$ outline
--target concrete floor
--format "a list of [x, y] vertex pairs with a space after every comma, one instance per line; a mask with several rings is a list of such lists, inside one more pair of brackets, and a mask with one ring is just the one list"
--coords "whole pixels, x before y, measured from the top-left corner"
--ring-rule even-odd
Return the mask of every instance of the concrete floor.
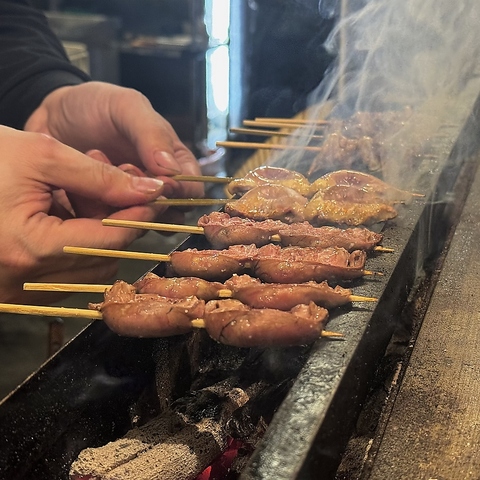
[[[49, 325], [55, 318], [21, 315], [0, 314], [0, 399], [4, 397], [40, 367], [48, 359], [49, 345]], [[185, 238], [185, 234], [177, 234], [173, 236], [166, 237], [154, 232], [149, 232], [130, 247], [131, 251], [139, 251], [161, 253], [168, 253]], [[120, 268], [117, 278], [132, 283], [156, 264], [148, 261], [120, 260]], [[89, 301], [98, 301], [102, 298], [101, 294], [75, 294], [56, 305], [80, 308], [86, 308]], [[63, 321], [65, 342], [77, 335], [91, 320], [70, 318]]]

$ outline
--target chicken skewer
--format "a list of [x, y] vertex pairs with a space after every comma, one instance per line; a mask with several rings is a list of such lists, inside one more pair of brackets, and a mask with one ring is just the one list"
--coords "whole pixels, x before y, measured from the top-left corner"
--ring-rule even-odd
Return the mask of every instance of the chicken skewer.
[[[247, 275], [235, 276], [223, 283], [208, 281], [193, 277], [162, 277], [150, 272], [133, 284], [136, 293], [145, 294], [155, 294], [171, 298], [183, 298], [194, 296], [206, 301], [217, 299], [233, 298], [241, 301], [245, 304], [255, 308], [274, 308], [282, 310], [288, 310], [301, 303], [312, 301], [325, 308], [329, 309], [355, 302], [376, 302], [378, 298], [354, 295], [352, 290], [337, 286], [332, 288], [325, 282], [318, 283], [313, 281], [299, 284], [267, 284]], [[50, 283], [24, 283], [24, 290], [104, 293], [112, 287], [112, 285], [67, 284]]]
[[347, 281], [367, 275], [383, 275], [379, 272], [374, 272], [364, 269], [366, 257], [365, 251], [348, 252], [344, 249], [334, 247], [325, 249], [310, 247], [303, 248], [297, 247], [288, 247], [282, 248], [275, 245], [268, 245], [258, 248], [253, 245], [237, 245], [221, 251], [189, 249], [173, 252], [169, 255], [78, 247], [67, 246], [62, 250], [66, 253], [119, 258], [142, 259], [169, 262], [170, 276], [192, 276], [210, 280], [224, 281], [235, 274], [252, 272], [257, 278], [270, 283], [301, 283], [312, 280], [317, 281], [330, 280], [337, 281], [342, 280]]
[[379, 252], [393, 252], [392, 249], [377, 245], [382, 239], [382, 235], [363, 228], [355, 228], [343, 229], [327, 226], [316, 228], [306, 222], [299, 224], [286, 224], [279, 221], [269, 220], [257, 222], [252, 220], [233, 217], [221, 212], [213, 212], [201, 217], [198, 222], [198, 226], [194, 226], [133, 221], [113, 219], [102, 219], [102, 225], [111, 226], [204, 235], [212, 246], [217, 249], [227, 248], [232, 245], [241, 244], [254, 244], [258, 247], [265, 245], [270, 242], [279, 242], [284, 246], [316, 246], [324, 248], [335, 246], [345, 248], [350, 251], [357, 250], [371, 250]]
[[[289, 312], [269, 309], [253, 309], [237, 300], [214, 300], [207, 302], [192, 296], [185, 299], [171, 299], [153, 294], [137, 294], [134, 286], [118, 280], [111, 289], [107, 291], [103, 302], [89, 305], [90, 308], [100, 311], [110, 328], [120, 334], [147, 337], [169, 336], [188, 333], [194, 328], [193, 320], [202, 319], [210, 336], [218, 342], [239, 347], [259, 347], [299, 345], [313, 342], [321, 336], [328, 318], [328, 311], [312, 302], [308, 305], [299, 305], [293, 308]], [[335, 333], [330, 335], [328, 333], [324, 336], [340, 336]]]
[[305, 176], [298, 172], [283, 168], [271, 166], [261, 166], [249, 172], [243, 178], [225, 177], [197, 176], [177, 175], [171, 178], [178, 180], [201, 181], [207, 182], [228, 183], [228, 191], [232, 194], [242, 194], [257, 186], [268, 184], [276, 184], [286, 186], [295, 190], [303, 196], [310, 197], [321, 191], [334, 187], [350, 187], [359, 189], [391, 202], [401, 203], [410, 201], [414, 197], [424, 197], [424, 195], [400, 189], [372, 175], [352, 170], [339, 170], [328, 173], [313, 182], [309, 181]]
[[[293, 346], [311, 343], [319, 338], [342, 338], [343, 334], [324, 330], [323, 326], [327, 316], [322, 308], [310, 306], [310, 316], [303, 312], [306, 306], [302, 305], [291, 313], [263, 310], [243, 309], [238, 305], [229, 309], [230, 316], [238, 315], [237, 327], [222, 324], [213, 305], [207, 313], [204, 305], [200, 303], [196, 310], [190, 309], [186, 315], [185, 303], [176, 305], [167, 302], [164, 307], [158, 298], [143, 301], [118, 304], [111, 314], [108, 310], [102, 311], [87, 309], [10, 304], [0, 304], [0, 312], [14, 314], [48, 316], [67, 318], [81, 318], [105, 321], [111, 329], [124, 336], [163, 337], [189, 333], [194, 328], [205, 328], [211, 337], [218, 342], [237, 347], [246, 347]], [[137, 325], [131, 321], [133, 313], [138, 313], [138, 307], [143, 308], [143, 315]], [[195, 312], [205, 314], [205, 319], [193, 318]]]

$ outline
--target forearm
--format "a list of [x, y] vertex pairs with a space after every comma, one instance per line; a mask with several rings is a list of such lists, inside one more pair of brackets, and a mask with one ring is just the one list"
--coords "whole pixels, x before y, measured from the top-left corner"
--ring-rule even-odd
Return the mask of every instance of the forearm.
[[87, 75], [70, 64], [60, 42], [51, 31], [43, 14], [29, 5], [27, 0], [0, 0], [0, 124], [6, 125], [21, 129], [30, 115], [38, 106], [46, 95], [62, 86], [80, 84], [90, 79]]

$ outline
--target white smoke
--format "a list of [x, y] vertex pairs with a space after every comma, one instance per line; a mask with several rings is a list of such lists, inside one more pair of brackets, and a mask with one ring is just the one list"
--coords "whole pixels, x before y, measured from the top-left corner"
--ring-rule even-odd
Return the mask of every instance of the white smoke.
[[[472, 98], [471, 81], [478, 81], [480, 53], [480, 42], [478, 33], [480, 26], [480, 2], [475, 0], [372, 0], [358, 8], [360, 0], [337, 0], [320, 0], [319, 9], [326, 17], [336, 14], [340, 19], [325, 44], [338, 60], [325, 76], [321, 83], [310, 96], [309, 117], [321, 118], [329, 103], [334, 105], [329, 117], [346, 118], [358, 111], [369, 112], [400, 111], [407, 108], [415, 112], [413, 120], [391, 138], [392, 148], [388, 154], [392, 159], [390, 164], [385, 166], [384, 176], [397, 176], [406, 151], [412, 148], [413, 144], [423, 141], [433, 135], [443, 123], [452, 123], [452, 105], [458, 110], [460, 103], [465, 102], [465, 116], [470, 111], [480, 87]], [[290, 165], [301, 162], [301, 153], [288, 154]], [[274, 163], [286, 163], [285, 155], [281, 155]], [[293, 135], [290, 143], [298, 143], [299, 136]], [[303, 129], [302, 134], [308, 134], [308, 129]]]
[[[340, 55], [340, 48], [345, 47], [345, 57], [339, 59], [342, 63], [332, 70], [313, 95], [313, 99], [322, 100], [334, 90], [343, 100], [342, 108], [353, 111], [372, 110], [383, 110], [396, 106], [409, 106], [416, 107], [432, 96], [445, 95], [457, 95], [471, 78], [478, 73], [480, 46], [477, 33], [480, 26], [480, 3], [475, 0], [452, 1], [448, 0], [373, 0], [360, 10], [352, 13], [341, 19], [326, 43], [329, 50]], [[340, 85], [344, 91], [337, 91]]]

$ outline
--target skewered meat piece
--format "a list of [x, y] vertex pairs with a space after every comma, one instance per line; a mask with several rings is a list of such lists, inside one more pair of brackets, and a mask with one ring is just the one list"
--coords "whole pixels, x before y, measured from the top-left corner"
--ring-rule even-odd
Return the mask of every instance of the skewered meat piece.
[[223, 212], [213, 212], [201, 217], [198, 222], [198, 226], [203, 227], [205, 236], [215, 249], [227, 248], [232, 245], [241, 244], [245, 245], [255, 244], [258, 248], [273, 241], [279, 241], [284, 246], [298, 246], [302, 247], [313, 246], [323, 248], [334, 246], [342, 247], [350, 251], [357, 250], [371, 250], [382, 241], [383, 235], [371, 231], [365, 228], [354, 228], [342, 229], [330, 226], [314, 227], [309, 222], [302, 222], [291, 224], [287, 224], [277, 220], [256, 221], [237, 217], [233, 217]]
[[376, 112], [366, 111], [358, 111], [346, 119], [329, 119], [329, 131], [342, 131], [350, 138], [355, 138], [366, 135], [372, 137], [377, 137], [387, 132], [391, 133], [400, 129], [404, 124], [412, 115], [413, 111], [409, 106], [401, 110]]
[[214, 300], [207, 303], [205, 308], [204, 323], [206, 329], [211, 338], [223, 344], [239, 347], [250, 347], [291, 346], [308, 344], [313, 342], [320, 337], [324, 326], [328, 318], [328, 311], [312, 302], [308, 305], [297, 305], [288, 312], [272, 309], [253, 309], [236, 300]]
[[325, 200], [332, 201], [352, 203], [370, 204], [375, 203], [386, 203], [393, 206], [391, 201], [377, 194], [376, 192], [352, 186], [339, 185], [336, 185], [325, 188], [318, 192]]
[[180, 276], [196, 276], [206, 279], [215, 279], [223, 281], [235, 274], [253, 272], [256, 277], [266, 282], [279, 283], [301, 283], [309, 281], [338, 280], [350, 280], [364, 275], [364, 267], [366, 259], [366, 253], [359, 250], [350, 253], [342, 248], [333, 247], [325, 249], [313, 247], [287, 247], [283, 248], [277, 245], [268, 245], [258, 248], [253, 245], [246, 246], [236, 245], [224, 250], [204, 250], [190, 249], [182, 251], [173, 252], [170, 258], [173, 274]]
[[194, 296], [206, 301], [218, 298], [219, 291], [225, 288], [223, 284], [218, 282], [212, 282], [196, 277], [160, 277], [150, 272], [145, 275], [141, 279], [134, 283], [137, 293], [144, 294], [155, 294], [171, 298], [184, 298]]
[[104, 302], [97, 304], [90, 304], [89, 308], [99, 310], [102, 314], [105, 322], [109, 328], [120, 335], [140, 337], [163, 337], [184, 334], [192, 330], [191, 320], [202, 316], [205, 308], [205, 302], [195, 297], [188, 297], [184, 299], [169, 298], [154, 294], [137, 294], [135, 286], [119, 280], [106, 292]]
[[286, 223], [300, 222], [304, 220], [304, 216], [303, 212], [307, 202], [307, 198], [290, 188], [279, 185], [265, 184], [254, 188], [246, 193], [239, 199], [235, 201], [227, 203], [224, 208], [225, 212], [233, 216], [238, 216], [260, 221], [269, 219], [274, 220], [280, 220]]
[[280, 242], [283, 246], [311, 247], [326, 248], [334, 246], [343, 248], [349, 251], [359, 250], [363, 250], [367, 251], [371, 250], [382, 241], [384, 235], [374, 232], [362, 227], [350, 228], [343, 229], [330, 226], [315, 227], [306, 221], [302, 223], [289, 225], [278, 231]]
[[324, 175], [311, 184], [314, 191], [324, 191], [332, 187], [353, 187], [374, 194], [379, 198], [392, 203], [402, 203], [411, 201], [414, 195], [410, 192], [402, 190], [377, 178], [378, 177], [361, 172], [350, 170], [338, 170]]
[[225, 250], [207, 250], [187, 249], [183, 251], [176, 251], [171, 253], [170, 260], [170, 265], [176, 275], [181, 276], [194, 276], [208, 280], [214, 280], [223, 281], [229, 278], [234, 274], [242, 273], [250, 268], [251, 260], [256, 257], [258, 250], [254, 245], [234, 245]]
[[255, 187], [260, 185], [271, 184], [281, 185], [292, 189], [304, 196], [308, 195], [310, 191], [310, 182], [301, 174], [297, 172], [283, 168], [270, 166], [262, 166], [249, 172], [242, 178], [236, 179], [229, 183], [227, 190], [232, 194], [243, 194]]
[[321, 151], [316, 155], [311, 164], [307, 176], [308, 177], [319, 171], [327, 171], [339, 165], [350, 168], [356, 163], [360, 162], [364, 165], [371, 171], [375, 171], [381, 169], [381, 162], [374, 142], [371, 137], [363, 135], [356, 138], [348, 138], [337, 133], [329, 133], [326, 137], [321, 146]]
[[251, 219], [236, 217], [232, 217], [228, 214], [223, 212], [213, 212], [207, 215], [203, 215], [198, 221], [197, 225], [204, 229], [204, 235], [213, 247], [218, 249], [227, 248], [232, 245], [244, 244], [243, 245], [255, 244], [257, 247], [268, 244], [271, 240], [271, 236], [277, 233], [280, 228], [288, 225], [278, 220], [272, 220], [256, 221]]
[[313, 302], [323, 307], [328, 309], [347, 304], [351, 301], [352, 290], [337, 286], [334, 288], [330, 287], [326, 281], [319, 283], [311, 281], [310, 282], [293, 284], [276, 284], [262, 283], [259, 279], [253, 278], [247, 275], [241, 275], [235, 276], [225, 282], [225, 287], [231, 291], [232, 297], [253, 308], [271, 308], [286, 311], [300, 304], [306, 304]]
[[302, 283], [310, 281], [320, 282], [326, 280], [336, 281], [341, 280], [351, 280], [363, 276], [366, 257], [365, 251], [356, 250], [351, 253], [342, 248], [332, 247], [323, 250], [315, 247], [287, 247], [283, 248], [273, 245], [268, 245], [259, 249], [259, 253], [253, 264], [253, 270], [256, 277], [266, 282], [273, 283]]
[[356, 226], [363, 225], [368, 226], [380, 222], [395, 218], [397, 216], [397, 212], [392, 206], [382, 202], [364, 203], [359, 203], [352, 201], [341, 201], [325, 198], [323, 191], [319, 191], [310, 201], [307, 205], [304, 210], [305, 219], [315, 225], [329, 225], [334, 224], [341, 225]]

